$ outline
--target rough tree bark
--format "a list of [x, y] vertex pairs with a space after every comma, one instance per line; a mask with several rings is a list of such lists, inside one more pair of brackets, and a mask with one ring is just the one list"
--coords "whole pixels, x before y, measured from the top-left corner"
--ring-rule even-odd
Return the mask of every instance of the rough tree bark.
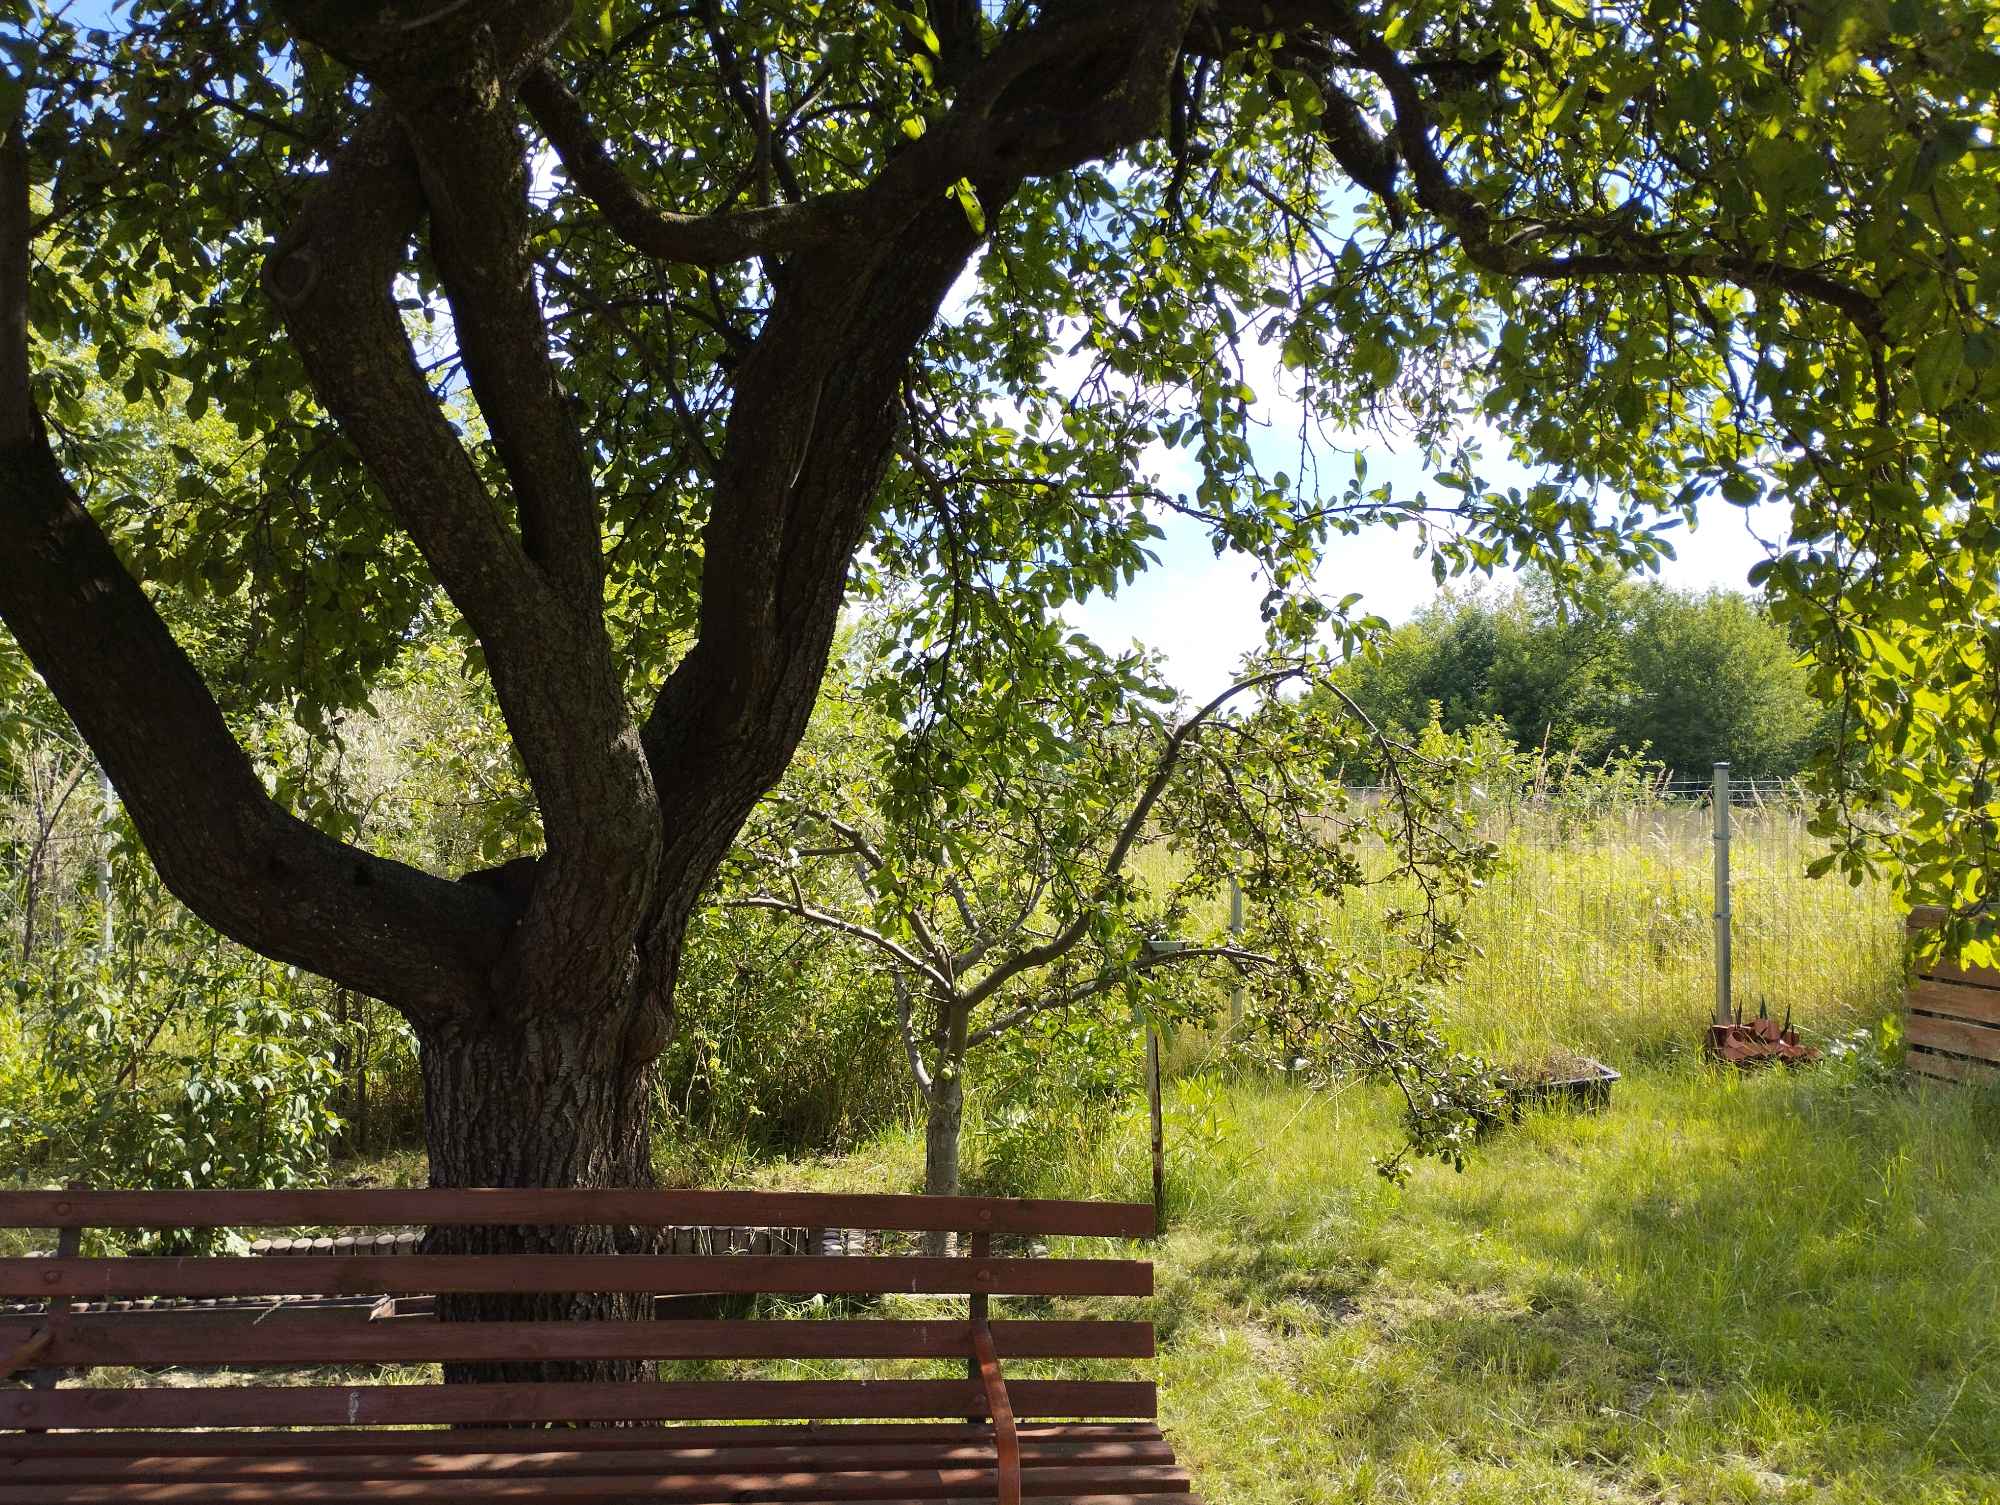
[[960, 1153], [964, 1105], [962, 1062], [941, 1072], [924, 1095], [926, 1111], [925, 1140], [925, 1193], [931, 1195], [956, 1195], [961, 1187]]

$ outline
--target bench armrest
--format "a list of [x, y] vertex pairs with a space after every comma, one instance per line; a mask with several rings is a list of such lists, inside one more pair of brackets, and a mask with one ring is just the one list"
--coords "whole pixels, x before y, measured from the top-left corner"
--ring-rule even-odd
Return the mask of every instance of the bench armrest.
[[1021, 1461], [1016, 1425], [990, 1328], [984, 1316], [975, 1316], [971, 1323], [973, 1353], [985, 1391], [989, 1415], [994, 1429], [998, 1464], [998, 1505], [1021, 1505], [1022, 1493]]

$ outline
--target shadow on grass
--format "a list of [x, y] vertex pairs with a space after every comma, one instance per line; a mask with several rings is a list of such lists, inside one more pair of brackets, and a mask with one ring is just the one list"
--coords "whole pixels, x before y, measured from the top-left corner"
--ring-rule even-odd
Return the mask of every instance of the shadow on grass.
[[[1694, 1462], [1727, 1452], [1758, 1458], [1779, 1478], [1841, 1481], [1899, 1499], [1927, 1491], [1985, 1499], [2000, 1468], [2000, 1163], [1991, 1104], [1979, 1099], [1841, 1079], [1836, 1073], [1749, 1081], [1692, 1070], [1645, 1084], [1603, 1121], [1540, 1120], [1455, 1189], [1433, 1185], [1435, 1213], [1446, 1225], [1504, 1245], [1526, 1313], [1462, 1322], [1452, 1342], [1468, 1362], [1557, 1376], [1610, 1345], [1632, 1397], [1621, 1407], [1658, 1427], [1657, 1471], [1670, 1489], [1700, 1473]], [[1701, 1407], [1685, 1403], [1690, 1387], [1705, 1394]]]

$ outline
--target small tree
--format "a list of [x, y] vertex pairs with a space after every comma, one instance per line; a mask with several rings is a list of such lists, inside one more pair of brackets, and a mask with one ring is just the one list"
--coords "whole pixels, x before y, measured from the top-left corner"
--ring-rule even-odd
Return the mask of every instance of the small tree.
[[[1381, 750], [1372, 726], [1347, 712], [1338, 697], [1289, 694], [1317, 675], [1306, 664], [1256, 668], [1199, 708], [1086, 721], [1055, 699], [1036, 706], [1031, 754], [966, 759], [966, 724], [896, 737], [877, 758], [806, 755], [748, 832], [735, 857], [726, 905], [780, 912], [866, 947], [890, 973], [903, 1052], [926, 1114], [925, 1191], [957, 1192], [968, 1063], [984, 1047], [1051, 1015], [1090, 1022], [1121, 1006], [1155, 1021], [1208, 1018], [1224, 981], [1243, 986], [1271, 1019], [1315, 1018], [1317, 1049], [1401, 1073], [1421, 1072], [1438, 1048], [1411, 1002], [1414, 985], [1443, 972], [1456, 939], [1454, 904], [1491, 860], [1456, 801], [1448, 760], [1394, 749], [1395, 785], [1385, 802], [1355, 800], [1340, 784], [1342, 770]], [[1393, 976], [1359, 974], [1324, 946], [1319, 907], [1366, 882], [1408, 884], [1414, 901], [1396, 917], [1409, 945]], [[1243, 887], [1247, 917], [1241, 939], [1224, 935], [1204, 912], [1232, 879]], [[1428, 1144], [1449, 1133], [1455, 1103], [1415, 1125]]]

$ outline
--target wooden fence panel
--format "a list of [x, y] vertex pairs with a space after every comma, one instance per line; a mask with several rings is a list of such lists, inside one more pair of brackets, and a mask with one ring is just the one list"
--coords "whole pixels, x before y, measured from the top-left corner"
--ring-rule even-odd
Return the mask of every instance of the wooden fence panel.
[[[1920, 958], [1906, 1000], [1905, 1036], [1909, 1046], [1906, 1065], [1913, 1074], [1937, 1081], [1978, 1083], [2000, 1081], [2000, 970]], [[1918, 908], [1909, 918], [1908, 929], [1912, 936], [1936, 927], [1941, 917], [1938, 911]]]

